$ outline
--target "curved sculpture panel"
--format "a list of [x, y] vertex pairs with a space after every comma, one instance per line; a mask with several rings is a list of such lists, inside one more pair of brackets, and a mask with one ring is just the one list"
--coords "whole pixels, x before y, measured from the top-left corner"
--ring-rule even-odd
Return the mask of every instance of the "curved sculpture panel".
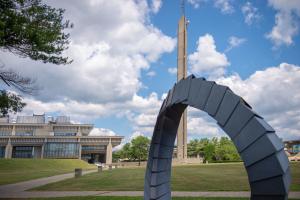
[[217, 121], [217, 123], [231, 139], [234, 143], [243, 161], [246, 169], [251, 190], [251, 200], [287, 200], [290, 181], [289, 161], [284, 151], [284, 146], [282, 142], [275, 133], [274, 129], [265, 122], [263, 118], [253, 111], [249, 104], [240, 97], [232, 92], [227, 86], [219, 85], [212, 81], [207, 81], [203, 78], [196, 78], [192, 75], [176, 83], [169, 93], [162, 105], [157, 119], [152, 138], [145, 177], [144, 192], [144, 200], [171, 200], [170, 180], [171, 176], [171, 167], [174, 144], [180, 119], [183, 112], [187, 106], [191, 106], [206, 112]]

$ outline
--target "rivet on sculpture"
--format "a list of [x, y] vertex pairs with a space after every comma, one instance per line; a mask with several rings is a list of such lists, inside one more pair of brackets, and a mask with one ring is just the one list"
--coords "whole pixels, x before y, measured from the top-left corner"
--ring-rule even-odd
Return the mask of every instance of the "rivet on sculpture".
[[217, 121], [217, 123], [232, 140], [238, 151], [243, 161], [248, 175], [248, 179], [251, 190], [251, 200], [287, 200], [290, 182], [291, 181], [290, 174], [289, 162], [284, 150], [284, 146], [282, 142], [275, 133], [274, 129], [264, 121], [264, 119], [252, 110], [251, 106], [239, 96], [235, 94], [226, 86], [219, 85], [212, 81], [207, 81], [203, 78], [196, 78], [192, 75], [184, 79], [180, 80], [169, 92], [161, 107], [156, 123], [153, 134], [150, 149], [145, 177], [144, 192], [144, 200], [171, 200], [170, 180], [171, 176], [171, 167], [174, 144], [181, 116], [187, 106], [191, 106], [200, 110], [204, 111]]

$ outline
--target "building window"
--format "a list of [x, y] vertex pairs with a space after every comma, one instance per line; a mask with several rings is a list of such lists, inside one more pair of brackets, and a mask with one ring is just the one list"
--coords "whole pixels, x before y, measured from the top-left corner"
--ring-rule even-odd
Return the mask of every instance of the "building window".
[[300, 151], [300, 144], [296, 144], [292, 146], [292, 152], [295, 153], [299, 153]]
[[82, 146], [82, 151], [103, 151], [107, 149], [105, 148], [107, 147], [98, 145], [96, 146]]
[[10, 131], [0, 131], [0, 136], [8, 136], [12, 133]]
[[78, 158], [79, 156], [79, 145], [76, 143], [47, 143], [45, 146], [44, 157], [49, 158]]
[[15, 135], [18, 136], [33, 136], [33, 132], [31, 131], [24, 131], [22, 132], [16, 132]]
[[0, 146], [0, 158], [4, 158], [5, 156], [5, 146]]
[[31, 146], [17, 146], [13, 147], [12, 157], [15, 158], [32, 158], [33, 156], [33, 147]]
[[72, 132], [54, 132], [54, 136], [76, 136], [76, 133]]

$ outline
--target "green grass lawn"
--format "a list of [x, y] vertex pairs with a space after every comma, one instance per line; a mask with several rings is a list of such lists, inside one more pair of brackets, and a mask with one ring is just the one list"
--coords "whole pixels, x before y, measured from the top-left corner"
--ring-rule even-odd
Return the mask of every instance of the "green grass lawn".
[[[42, 198], [24, 199], [27, 200], [142, 200], [142, 197], [95, 197], [89, 196], [87, 197], [71, 197], [53, 198]], [[173, 197], [172, 200], [232, 200], [230, 199], [239, 200], [249, 200], [249, 198], [212, 198], [188, 197]]]
[[[245, 169], [241, 163], [235, 163], [233, 164], [215, 164], [201, 165], [179, 166], [173, 167], [172, 172], [172, 190], [175, 191], [245, 191], [249, 190], [249, 186]], [[110, 191], [143, 191], [145, 168], [122, 168], [120, 169], [116, 169], [112, 171], [104, 171], [101, 173], [95, 173], [89, 174], [77, 179], [70, 179], [55, 183], [45, 185], [35, 189], [36, 190], [69, 191], [91, 191], [95, 190]], [[300, 163], [291, 163], [292, 180], [291, 191], [300, 191]]]
[[83, 161], [76, 159], [0, 159], [0, 185], [14, 183], [28, 180], [38, 178], [51, 176], [71, 172], [76, 168], [91, 169], [96, 169], [95, 165], [90, 165]]
[[[142, 200], [142, 197], [95, 197], [89, 196], [91, 197], [71, 197], [53, 198], [40, 198], [26, 199], [29, 200]], [[191, 197], [173, 197], [172, 200], [233, 200], [231, 199], [238, 200], [249, 200], [249, 198], [212, 198], [213, 197], [209, 198]], [[295, 198], [294, 200], [296, 200]]]

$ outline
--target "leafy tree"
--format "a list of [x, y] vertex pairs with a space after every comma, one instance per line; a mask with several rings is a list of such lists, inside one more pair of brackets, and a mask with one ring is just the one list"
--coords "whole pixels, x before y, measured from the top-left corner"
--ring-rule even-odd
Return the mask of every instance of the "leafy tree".
[[146, 160], [148, 155], [150, 141], [147, 137], [141, 136], [139, 136], [133, 139], [132, 138], [131, 145], [131, 156], [134, 160], [138, 160], [140, 166], [141, 159], [142, 160]]
[[113, 162], [117, 162], [121, 157], [121, 150], [117, 151], [114, 151], [112, 155]]
[[231, 161], [236, 161], [240, 160], [240, 157], [233, 143], [229, 138], [225, 137], [221, 137], [221, 138], [217, 146], [216, 147], [216, 154], [217, 160], [221, 160], [226, 161], [226, 160]]
[[150, 140], [146, 137], [142, 136], [139, 136], [133, 139], [132, 139], [130, 143], [126, 143], [123, 147], [122, 149], [115, 153], [115, 157], [118, 157], [122, 159], [128, 159], [132, 161], [133, 160], [137, 160], [139, 161], [139, 165], [142, 160], [146, 160], [148, 155], [149, 149]]
[[34, 86], [33, 85], [35, 81], [28, 77], [24, 77], [17, 73], [11, 70], [7, 70], [3, 68], [5, 67], [0, 67], [0, 78], [6, 85], [11, 86], [12, 86], [20, 91], [24, 93], [32, 94], [37, 88]]
[[198, 155], [202, 157], [204, 156], [204, 148], [209, 142], [210, 141], [206, 138], [204, 138], [200, 140], [196, 139], [190, 141], [187, 148], [188, 148], [188, 156], [198, 156]]
[[195, 140], [191, 140], [188, 145], [187, 148], [189, 158], [190, 157], [199, 155], [198, 150], [199, 140], [197, 139], [193, 139]]
[[[69, 34], [64, 32], [65, 29], [71, 28], [74, 26], [68, 20], [64, 21], [63, 18], [64, 10], [53, 8], [41, 2], [41, 0], [0, 0], [0, 50], [12, 53], [19, 56], [46, 63], [61, 64], [68, 64], [72, 62], [69, 58], [62, 55], [63, 51], [68, 48], [69, 40]], [[27, 77], [23, 77], [15, 71], [5, 69], [4, 66], [0, 66], [0, 80], [2, 80], [4, 84], [11, 86], [22, 92], [31, 94], [36, 89], [33, 85], [34, 81]], [[20, 96], [15, 96], [8, 92], [2, 92], [1, 94], [3, 99], [6, 99], [6, 102], [16, 102], [16, 107], [7, 107], [7, 104], [3, 103], [0, 108], [2, 112], [2, 114], [10, 111], [10, 109], [15, 112], [21, 111], [25, 104], [18, 104], [17, 102], [21, 103]]]
[[2, 50], [11, 52], [22, 57], [28, 57], [33, 60], [39, 60], [45, 63], [62, 64], [67, 64], [71, 62], [68, 58], [62, 56], [63, 51], [68, 48], [69, 40], [69, 34], [64, 33], [63, 30], [73, 26], [69, 21], [63, 21], [64, 10], [53, 8], [41, 2], [41, 0], [1, 0], [0, 13], [0, 47]]
[[232, 141], [227, 137], [221, 137], [220, 139], [216, 138], [209, 139], [205, 138], [204, 138], [200, 140], [196, 139], [195, 140], [191, 140], [188, 145], [188, 155], [191, 156], [201, 155], [204, 159], [204, 162], [209, 161], [239, 161], [240, 157]]
[[209, 161], [215, 160], [215, 147], [214, 143], [210, 141], [204, 148], [203, 153], [204, 151], [203, 155], [204, 153], [204, 162]]
[[130, 143], [126, 143], [121, 150], [120, 154], [122, 159], [130, 159], [131, 157], [131, 147]]
[[22, 111], [23, 107], [26, 105], [25, 103], [21, 101], [21, 97], [18, 95], [12, 94], [14, 93], [7, 92], [4, 90], [0, 90], [0, 107], [1, 117], [4, 117], [8, 115], [8, 113], [12, 112], [14, 113]]

